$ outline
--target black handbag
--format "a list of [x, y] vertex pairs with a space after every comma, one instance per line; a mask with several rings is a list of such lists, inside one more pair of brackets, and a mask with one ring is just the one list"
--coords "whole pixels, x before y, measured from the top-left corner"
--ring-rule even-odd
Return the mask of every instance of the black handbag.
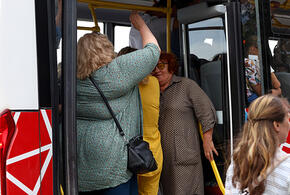
[[[127, 168], [133, 173], [137, 174], [141, 174], [151, 172], [157, 169], [157, 164], [149, 147], [149, 143], [143, 140], [143, 136], [141, 135], [137, 135], [129, 140], [129, 142], [125, 140], [127, 147], [128, 153]], [[90, 76], [89, 78], [94, 85], [97, 89], [102, 97], [107, 107], [115, 122], [121, 136], [125, 138], [125, 135], [117, 119], [106, 98], [96, 83], [94, 79]], [[139, 127], [142, 128], [142, 126]]]

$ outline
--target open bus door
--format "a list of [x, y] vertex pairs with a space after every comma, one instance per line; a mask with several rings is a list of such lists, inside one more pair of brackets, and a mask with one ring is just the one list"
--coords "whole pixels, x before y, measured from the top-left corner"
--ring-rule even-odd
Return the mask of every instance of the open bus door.
[[[0, 33], [1, 44], [0, 49], [0, 106], [1, 154], [1, 194], [60, 194], [60, 178], [64, 175], [65, 190], [67, 194], [77, 194], [76, 157], [76, 137], [74, 120], [75, 94], [75, 87], [76, 39], [76, 7], [76, 1], [63, 0], [63, 57], [64, 91], [65, 103], [63, 107], [63, 121], [59, 116], [59, 96], [57, 84], [55, 21], [55, 1], [38, 1], [30, 0], [18, 2], [7, 0], [2, 0], [0, 8], [0, 22], [1, 26]], [[64, 148], [64, 154], [65, 170], [60, 168], [60, 158], [63, 154], [62, 148]], [[59, 121], [62, 121], [64, 132], [59, 127]]]
[[[259, 40], [258, 44], [262, 61], [260, 65], [263, 67], [263, 83], [265, 91], [269, 90], [274, 86], [271, 86], [271, 79], [270, 75], [274, 70], [274, 73], [278, 79], [281, 85], [282, 96], [286, 98], [290, 103], [290, 16], [290, 0], [280, 1], [266, 1], [256, 0], [255, 3], [257, 10], [256, 20], [259, 21], [256, 29], [261, 29], [257, 32]], [[287, 140], [281, 147], [284, 152], [290, 153], [290, 132], [289, 132]]]
[[[230, 157], [233, 149], [233, 138], [240, 130], [244, 121], [245, 94], [244, 93], [244, 73], [242, 56], [240, 18], [240, 9], [238, 1], [209, 7], [207, 3], [202, 3], [178, 10], [178, 19], [181, 25], [183, 59], [184, 63], [183, 71], [184, 75], [196, 81], [211, 99], [217, 112], [218, 122], [214, 130], [213, 139], [220, 156], [216, 157], [217, 166], [221, 175], [223, 180], [225, 179], [226, 158]], [[216, 183], [210, 167], [208, 161], [204, 159], [204, 172], [206, 193], [210, 194], [214, 194], [218, 192]]]

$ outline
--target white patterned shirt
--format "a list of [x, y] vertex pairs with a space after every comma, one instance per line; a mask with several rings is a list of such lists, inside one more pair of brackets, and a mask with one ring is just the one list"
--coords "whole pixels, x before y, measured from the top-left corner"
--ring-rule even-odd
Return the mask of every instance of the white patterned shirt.
[[[290, 195], [290, 154], [288, 154], [278, 149], [275, 156], [275, 160], [282, 158], [287, 158], [278, 165], [276, 166], [272, 172], [271, 171], [265, 181], [265, 190], [263, 194], [264, 195]], [[235, 188], [232, 184], [233, 170], [233, 163], [231, 163], [227, 171], [225, 187], [225, 195], [245, 195], [249, 194], [246, 189], [242, 191], [239, 188], [239, 184], [237, 184]]]

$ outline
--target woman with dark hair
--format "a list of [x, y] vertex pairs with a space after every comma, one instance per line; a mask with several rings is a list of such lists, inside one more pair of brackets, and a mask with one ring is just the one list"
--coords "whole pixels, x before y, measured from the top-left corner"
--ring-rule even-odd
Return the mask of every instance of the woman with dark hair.
[[205, 155], [208, 160], [213, 160], [213, 152], [218, 155], [213, 143], [212, 138], [213, 128], [215, 124], [216, 120], [215, 110], [209, 98], [203, 91], [194, 81], [187, 78], [179, 77], [174, 75], [178, 68], [178, 64], [175, 55], [170, 53], [162, 52], [159, 61], [152, 74], [158, 79], [161, 93], [160, 98], [160, 108], [159, 127], [161, 135], [161, 141], [163, 152], [163, 167], [161, 177], [161, 182], [163, 189], [165, 195], [183, 195], [204, 194], [203, 175], [199, 141], [198, 121], [201, 123], [204, 136], [203, 146]]
[[290, 155], [283, 152], [279, 149], [280, 144], [285, 142], [289, 131], [290, 125], [289, 121], [290, 117], [289, 111], [289, 105], [286, 99], [282, 99], [272, 95], [265, 95], [258, 98], [250, 105], [248, 115], [248, 121], [245, 123], [241, 137], [233, 153], [233, 160], [228, 169], [226, 179], [226, 194], [232, 195], [249, 194], [254, 195], [269, 194], [290, 195]]

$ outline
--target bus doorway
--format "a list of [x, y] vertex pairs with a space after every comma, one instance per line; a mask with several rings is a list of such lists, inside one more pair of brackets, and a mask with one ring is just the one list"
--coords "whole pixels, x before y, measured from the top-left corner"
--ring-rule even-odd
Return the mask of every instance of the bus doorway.
[[[184, 62], [184, 66], [183, 71], [184, 75], [196, 81], [210, 98], [214, 105], [218, 119], [214, 132], [213, 138], [220, 155], [216, 159], [217, 166], [221, 175], [223, 181], [225, 178], [226, 163], [233, 149], [233, 139], [239, 132], [244, 120], [244, 109], [245, 105], [243, 92], [244, 86], [242, 60], [241, 35], [239, 25], [239, 3], [231, 3], [209, 6], [205, 3], [201, 3], [178, 10], [178, 18], [181, 24], [182, 31], [182, 47]], [[208, 161], [204, 160], [205, 190], [210, 194], [217, 185], [212, 172], [207, 171], [211, 169], [210, 168]]]

